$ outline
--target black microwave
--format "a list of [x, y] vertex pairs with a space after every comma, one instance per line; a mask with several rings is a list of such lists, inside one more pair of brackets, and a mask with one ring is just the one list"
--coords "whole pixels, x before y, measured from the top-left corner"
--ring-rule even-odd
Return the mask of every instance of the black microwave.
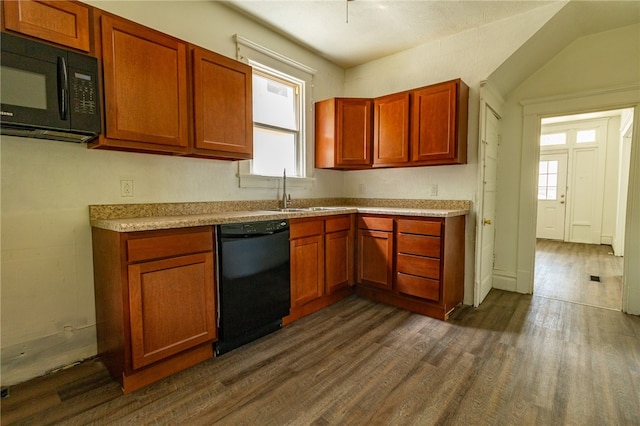
[[100, 106], [98, 80], [98, 64], [95, 58], [1, 32], [0, 91], [0, 134], [76, 142], [87, 142], [98, 136], [101, 131]]

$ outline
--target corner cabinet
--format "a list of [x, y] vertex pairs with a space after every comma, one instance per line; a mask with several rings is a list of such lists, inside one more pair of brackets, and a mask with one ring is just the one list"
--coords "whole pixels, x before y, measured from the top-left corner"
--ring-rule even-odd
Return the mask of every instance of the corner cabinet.
[[370, 216], [359, 216], [358, 223], [358, 283], [362, 283], [368, 285], [392, 290], [393, 279], [393, 218]]
[[373, 99], [339, 98], [316, 102], [316, 167], [347, 170], [356, 169], [467, 164], [468, 86], [460, 79], [449, 81]]
[[4, 29], [44, 40], [67, 47], [87, 52], [91, 51], [90, 39], [90, 6], [74, 1], [47, 1], [25, 0], [3, 0]]
[[458, 216], [442, 218], [432, 217], [391, 216], [387, 217], [361, 216], [359, 220], [360, 233], [358, 284], [356, 292], [362, 296], [436, 318], [446, 320], [454, 308], [463, 302], [464, 293], [465, 233], [465, 216]]
[[113, 377], [120, 382], [126, 394], [214, 356], [212, 344], [217, 338], [214, 271], [213, 230], [210, 226], [170, 230], [124, 233], [92, 228], [98, 351], [99, 356]]
[[253, 155], [253, 122], [252, 99], [252, 70], [250, 66], [198, 47], [192, 47], [193, 69], [193, 90], [195, 138], [191, 154], [197, 156], [230, 159], [251, 159]]
[[316, 150], [315, 163], [316, 168], [354, 169], [370, 167], [371, 163], [372, 106], [372, 101], [368, 99], [346, 98], [333, 98], [315, 103], [315, 146]]

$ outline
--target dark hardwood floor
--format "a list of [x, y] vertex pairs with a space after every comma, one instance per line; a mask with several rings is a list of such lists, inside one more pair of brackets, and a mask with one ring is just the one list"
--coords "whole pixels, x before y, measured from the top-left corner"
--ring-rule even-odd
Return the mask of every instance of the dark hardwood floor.
[[[623, 258], [614, 256], [612, 246], [576, 243], [539, 239], [536, 243], [536, 259], [534, 285], [534, 295], [610, 309], [621, 310], [622, 302], [622, 288]], [[600, 281], [592, 280], [591, 276], [599, 277]]]
[[535, 296], [492, 290], [480, 308], [464, 307], [455, 311], [447, 323], [353, 296], [298, 321], [269, 336], [128, 395], [122, 395], [116, 383], [109, 378], [100, 362], [95, 360], [10, 388], [10, 397], [2, 400], [2, 424], [108, 424], [335, 425], [466, 424], [479, 425], [623, 425], [640, 424], [640, 318], [619, 312]]

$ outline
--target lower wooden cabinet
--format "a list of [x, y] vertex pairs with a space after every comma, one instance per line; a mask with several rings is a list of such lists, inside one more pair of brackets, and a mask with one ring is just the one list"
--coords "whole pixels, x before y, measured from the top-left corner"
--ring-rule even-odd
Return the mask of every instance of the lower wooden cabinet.
[[297, 308], [320, 297], [324, 294], [324, 220], [314, 220], [297, 223], [292, 221], [290, 231], [291, 238], [290, 245], [291, 267], [291, 308]]
[[358, 294], [376, 300], [440, 319], [446, 319], [451, 311], [463, 301], [464, 293], [465, 216], [445, 217], [410, 217], [396, 216], [392, 217], [360, 216], [359, 221], [358, 270]]
[[354, 268], [353, 264], [354, 250], [353, 225], [353, 216], [349, 215], [344, 215], [340, 216], [327, 218], [325, 222], [325, 290], [327, 294], [331, 294], [341, 289], [354, 284]]
[[391, 290], [393, 281], [393, 219], [370, 216], [360, 216], [358, 223], [358, 282]]
[[339, 215], [337, 216], [317, 217], [306, 219], [291, 219], [290, 224], [291, 286], [291, 314], [283, 320], [285, 324], [325, 307], [353, 293], [350, 286], [354, 284], [353, 263], [354, 250], [353, 237], [353, 215]]
[[94, 274], [98, 346], [98, 353], [112, 376], [120, 382], [125, 393], [135, 390], [213, 356], [212, 343], [218, 338], [215, 317], [216, 308], [214, 272], [213, 230], [210, 226], [159, 231], [121, 233], [93, 228]]

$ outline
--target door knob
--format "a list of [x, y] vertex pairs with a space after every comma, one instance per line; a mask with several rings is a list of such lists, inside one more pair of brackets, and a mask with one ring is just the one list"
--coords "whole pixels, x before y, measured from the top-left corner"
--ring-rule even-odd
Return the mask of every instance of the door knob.
[[488, 219], [484, 219], [484, 224], [486, 225], [490, 225], [492, 224], [492, 220]]

